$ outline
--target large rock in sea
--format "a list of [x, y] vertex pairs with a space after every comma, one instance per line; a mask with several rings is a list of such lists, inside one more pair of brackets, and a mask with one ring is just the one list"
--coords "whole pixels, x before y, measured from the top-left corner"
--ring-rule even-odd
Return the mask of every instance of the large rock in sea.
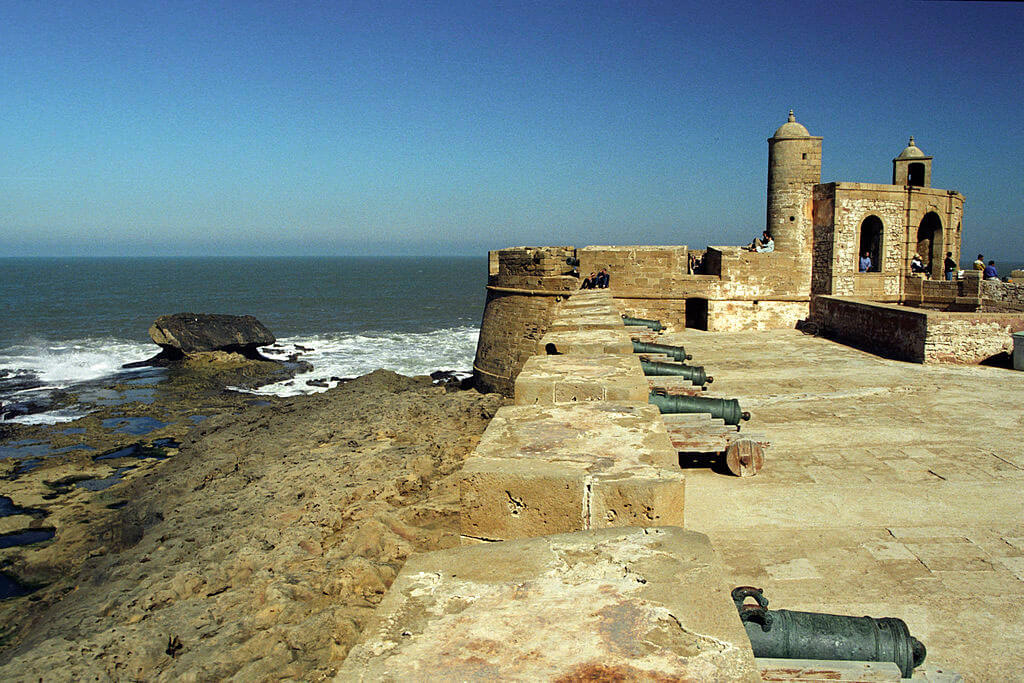
[[150, 366], [165, 367], [175, 371], [175, 382], [206, 387], [217, 385], [250, 388], [285, 380], [312, 369], [308, 362], [290, 360], [285, 362], [268, 359], [259, 353], [259, 347], [275, 343], [275, 337], [261, 322], [251, 315], [242, 316], [215, 314], [180, 313], [158, 317], [149, 330], [150, 338], [161, 347], [160, 353], [148, 360], [125, 364], [125, 369]]
[[159, 316], [148, 330], [153, 341], [164, 349], [165, 354], [178, 357], [199, 353], [220, 351], [240, 354], [248, 358], [259, 358], [258, 347], [273, 344], [276, 340], [274, 336], [261, 322], [251, 315], [242, 316], [215, 314], [177, 313], [178, 314]]

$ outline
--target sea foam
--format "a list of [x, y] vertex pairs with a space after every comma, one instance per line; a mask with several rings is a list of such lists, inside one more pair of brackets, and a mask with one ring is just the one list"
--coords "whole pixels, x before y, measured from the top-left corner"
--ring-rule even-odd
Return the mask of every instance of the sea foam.
[[103, 378], [124, 372], [121, 366], [129, 362], [143, 360], [154, 355], [159, 350], [154, 344], [115, 339], [83, 339], [64, 342], [37, 342], [17, 345], [0, 350], [0, 371], [29, 373], [45, 384], [58, 388], [65, 388], [74, 384]]
[[420, 333], [390, 333], [368, 334], [341, 333], [320, 335], [309, 337], [292, 337], [279, 340], [277, 347], [267, 347], [260, 350], [270, 358], [283, 359], [297, 352], [298, 358], [313, 364], [313, 370], [298, 375], [293, 379], [250, 390], [249, 393], [284, 396], [322, 392], [328, 387], [307, 385], [309, 380], [325, 380], [330, 387], [336, 384], [331, 378], [350, 378], [366, 374], [381, 367], [405, 375], [423, 375], [438, 370], [451, 370], [463, 374], [471, 373], [479, 331], [476, 327], [463, 326]]

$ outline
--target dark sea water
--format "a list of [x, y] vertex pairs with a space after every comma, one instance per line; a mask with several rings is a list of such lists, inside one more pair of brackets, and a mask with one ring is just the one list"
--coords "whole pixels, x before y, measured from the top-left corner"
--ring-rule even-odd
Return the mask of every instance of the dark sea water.
[[[273, 332], [288, 352], [298, 345], [313, 349], [302, 357], [315, 365], [308, 378], [358, 375], [382, 367], [411, 375], [442, 369], [470, 371], [485, 299], [487, 259], [482, 257], [428, 258], [379, 258], [357, 257], [301, 258], [37, 258], [0, 259], [0, 402], [26, 387], [26, 377], [53, 389], [119, 374], [122, 363], [149, 358], [160, 349], [149, 340], [148, 328], [159, 315], [181, 312], [223, 313], [255, 316]], [[284, 394], [311, 390], [301, 380], [289, 388], [270, 386], [265, 392]]]

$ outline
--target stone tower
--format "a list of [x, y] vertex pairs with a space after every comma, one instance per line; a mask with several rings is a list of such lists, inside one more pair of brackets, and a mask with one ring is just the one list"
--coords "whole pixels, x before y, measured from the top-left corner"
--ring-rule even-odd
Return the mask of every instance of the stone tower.
[[924, 187], [931, 187], [931, 165], [933, 157], [925, 155], [916, 145], [913, 136], [911, 136], [907, 147], [901, 152], [899, 156], [893, 159], [893, 185]]
[[767, 201], [767, 228], [775, 242], [775, 250], [798, 258], [805, 257], [810, 258], [812, 247], [812, 229], [813, 187], [820, 182], [822, 138], [810, 135], [805, 127], [796, 121], [791, 109], [787, 122], [778, 128], [773, 136], [768, 139], [769, 149]]

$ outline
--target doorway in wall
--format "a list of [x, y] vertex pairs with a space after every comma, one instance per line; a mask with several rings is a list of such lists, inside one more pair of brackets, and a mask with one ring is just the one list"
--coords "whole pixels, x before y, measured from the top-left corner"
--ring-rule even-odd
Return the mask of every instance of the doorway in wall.
[[881, 219], [874, 215], [870, 215], [862, 221], [860, 232], [859, 250], [857, 256], [857, 268], [859, 272], [859, 259], [866, 252], [871, 258], [871, 266], [867, 272], [880, 272], [881, 268], [882, 241], [883, 225]]
[[917, 232], [917, 252], [922, 258], [929, 272], [933, 278], [941, 279], [944, 254], [943, 254], [942, 223], [938, 215], [933, 212], [928, 212], [922, 219]]
[[685, 323], [687, 328], [706, 330], [708, 329], [708, 300], [704, 298], [687, 298], [685, 301]]

